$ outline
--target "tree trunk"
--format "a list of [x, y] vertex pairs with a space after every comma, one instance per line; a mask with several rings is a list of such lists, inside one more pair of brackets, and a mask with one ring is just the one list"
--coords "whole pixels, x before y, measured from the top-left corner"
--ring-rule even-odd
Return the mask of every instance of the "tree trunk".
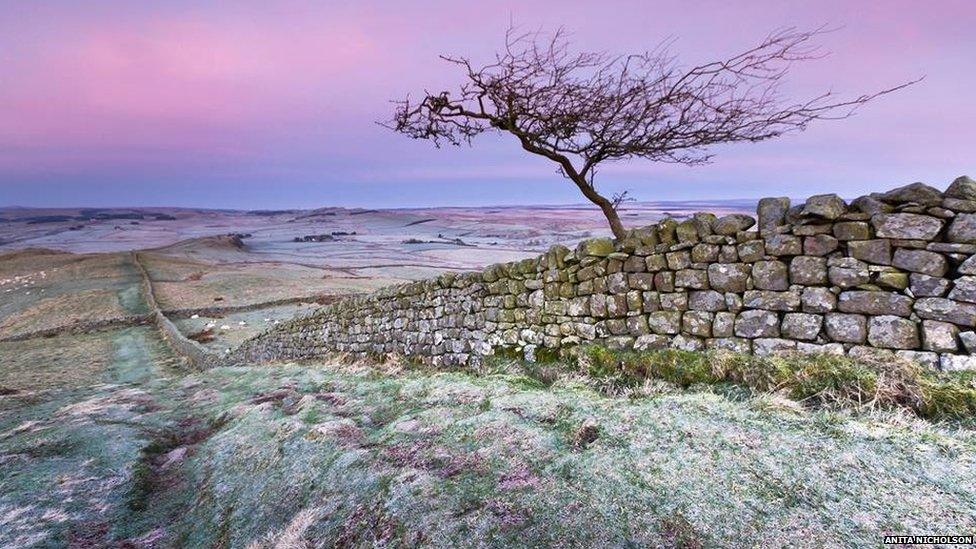
[[574, 176], [573, 181], [580, 189], [585, 197], [600, 208], [607, 220], [615, 239], [621, 240], [626, 237], [626, 231], [612, 202], [600, 194], [582, 178], [577, 179]]

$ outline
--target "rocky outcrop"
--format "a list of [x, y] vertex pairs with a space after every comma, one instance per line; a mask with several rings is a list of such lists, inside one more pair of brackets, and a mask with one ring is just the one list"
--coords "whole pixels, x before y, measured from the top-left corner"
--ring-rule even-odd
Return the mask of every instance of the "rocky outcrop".
[[534, 358], [544, 349], [555, 352], [594, 341], [618, 348], [726, 349], [761, 354], [788, 352], [846, 353], [858, 357], [904, 357], [938, 369], [976, 368], [970, 349], [976, 345], [976, 182], [961, 176], [944, 193], [920, 182], [847, 202], [835, 195], [819, 195], [795, 206], [786, 198], [761, 199], [756, 220], [739, 214], [720, 217], [703, 213], [681, 220], [669, 219], [635, 230], [622, 240], [597, 239], [585, 241], [572, 250], [557, 245], [541, 257], [487, 267], [483, 272], [443, 275], [437, 278], [388, 288], [369, 295], [345, 299], [307, 316], [282, 325], [247, 342], [231, 358], [238, 361], [310, 358], [337, 351], [357, 355], [400, 353], [442, 366], [467, 365], [505, 348]]

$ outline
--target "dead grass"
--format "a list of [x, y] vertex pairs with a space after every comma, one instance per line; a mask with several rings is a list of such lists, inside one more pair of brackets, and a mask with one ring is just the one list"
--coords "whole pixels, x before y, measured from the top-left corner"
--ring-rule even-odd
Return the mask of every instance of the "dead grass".
[[926, 370], [911, 362], [898, 360], [884, 363], [859, 362], [846, 357], [829, 355], [783, 355], [760, 357], [723, 352], [705, 353], [669, 350], [619, 352], [592, 345], [578, 354], [578, 364], [586, 374], [602, 381], [610, 392], [625, 392], [642, 384], [649, 379], [661, 379], [685, 388], [698, 384], [734, 383], [756, 391], [783, 394], [798, 402], [822, 405], [834, 405], [862, 410], [878, 407], [908, 409], [923, 417], [935, 419], [976, 419], [976, 376], [971, 373], [943, 373]]
[[62, 336], [55, 342], [49, 339], [35, 339], [13, 342], [0, 342], [0, 363], [3, 373], [0, 377], [0, 386], [11, 391], [37, 391], [58, 388], [70, 388], [91, 384], [93, 379], [98, 379], [112, 357], [112, 340], [104, 334], [83, 334], [85, 335]]
[[45, 298], [28, 307], [6, 317], [0, 325], [0, 336], [8, 336], [40, 330], [65, 326], [83, 322], [91, 322], [122, 317], [128, 314], [119, 301], [117, 292], [109, 290], [87, 290]]

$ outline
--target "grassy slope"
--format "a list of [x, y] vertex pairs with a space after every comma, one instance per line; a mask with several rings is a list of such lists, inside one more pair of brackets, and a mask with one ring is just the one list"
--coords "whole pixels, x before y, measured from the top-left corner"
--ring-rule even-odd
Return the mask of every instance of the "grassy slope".
[[158, 431], [167, 427], [169, 412], [155, 400], [163, 396], [167, 383], [161, 373], [174, 360], [149, 327], [137, 327], [104, 334], [45, 339], [39, 346], [37, 340], [0, 344], [0, 361], [6, 382], [15, 392], [0, 398], [0, 547], [61, 546], [70, 542], [82, 547], [98, 547], [114, 524], [127, 522], [125, 501], [129, 498], [134, 474], [144, 448]]
[[[257, 546], [308, 540], [314, 545], [560, 546], [696, 545], [876, 545], [882, 532], [964, 532], [976, 529], [976, 433], [895, 414], [850, 414], [809, 410], [772, 397], [744, 397], [707, 390], [665, 390], [641, 399], [609, 398], [569, 376], [547, 388], [530, 377], [404, 371], [395, 375], [311, 365], [217, 369], [193, 375], [166, 367], [173, 360], [146, 327], [111, 332], [112, 361], [91, 371], [90, 383], [44, 385], [50, 377], [31, 373], [32, 389], [0, 398], [0, 546], [58, 546], [70, 542], [94, 547], [125, 538], [137, 546]], [[9, 346], [0, 349], [3, 363], [31, 360], [27, 350]], [[80, 340], [56, 337], [49, 345], [78, 346]]]
[[[605, 398], [578, 384], [542, 388], [523, 378], [417, 374], [390, 377], [293, 367], [274, 369], [215, 370], [204, 375], [212, 400], [205, 408], [225, 422], [188, 463], [188, 472], [200, 488], [189, 515], [173, 532], [190, 545], [210, 544], [215, 539], [239, 546], [258, 538], [275, 539], [282, 531], [318, 542], [434, 544], [440, 546], [636, 545], [685, 543], [690, 545], [875, 544], [885, 532], [964, 532], [976, 528], [976, 439], [971, 431], [957, 431], [902, 417], [848, 417], [826, 412], [807, 412], [767, 397], [740, 401], [708, 392], [677, 392], [633, 401]], [[595, 425], [599, 434], [589, 445], [580, 440], [583, 425]], [[257, 391], [268, 397], [265, 402], [248, 401]]]

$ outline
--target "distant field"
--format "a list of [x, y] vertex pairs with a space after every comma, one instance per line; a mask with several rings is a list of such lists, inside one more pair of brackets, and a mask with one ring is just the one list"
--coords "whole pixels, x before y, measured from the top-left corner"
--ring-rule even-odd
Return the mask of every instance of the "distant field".
[[79, 255], [41, 250], [30, 250], [0, 255], [0, 338], [82, 323], [90, 323], [143, 314], [149, 312], [141, 295], [141, 279], [127, 254], [89, 254]]

